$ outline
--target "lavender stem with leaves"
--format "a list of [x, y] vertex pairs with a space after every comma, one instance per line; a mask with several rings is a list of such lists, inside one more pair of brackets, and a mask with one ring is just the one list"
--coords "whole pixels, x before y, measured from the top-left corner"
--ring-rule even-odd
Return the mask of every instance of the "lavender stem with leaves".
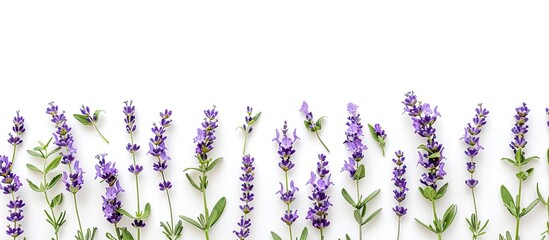
[[239, 240], [244, 240], [250, 235], [252, 222], [248, 215], [254, 208], [250, 204], [254, 199], [254, 195], [252, 191], [254, 186], [253, 184], [255, 167], [254, 166], [254, 158], [247, 154], [246, 153], [246, 148], [248, 136], [252, 131], [253, 129], [252, 125], [259, 119], [261, 112], [254, 115], [252, 114], [253, 108], [248, 106], [247, 109], [247, 115], [245, 118], [245, 123], [241, 128], [245, 135], [243, 151], [242, 165], [241, 169], [243, 172], [239, 179], [242, 182], [241, 187], [242, 195], [239, 200], [244, 204], [238, 206], [242, 212], [242, 216], [237, 224], [240, 229], [234, 230], [233, 232]]
[[326, 156], [323, 154], [319, 154], [318, 159], [316, 172], [311, 172], [311, 177], [307, 183], [311, 185], [313, 188], [312, 192], [309, 198], [312, 202], [312, 206], [308, 210], [306, 219], [310, 220], [312, 225], [319, 230], [320, 236], [320, 240], [325, 240], [324, 229], [330, 225], [330, 221], [327, 219], [328, 215], [328, 211], [331, 206], [334, 206], [330, 202], [330, 196], [326, 193], [331, 185], [335, 185], [331, 181], [331, 176], [330, 172], [327, 168], [329, 163], [326, 159]]
[[314, 133], [319, 141], [329, 154], [329, 152], [330, 152], [328, 148], [321, 138], [320, 139], [319, 133], [322, 128], [322, 122], [326, 117], [327, 116], [323, 116], [318, 119], [318, 120], [314, 121], [313, 118], [313, 113], [309, 111], [309, 108], [307, 102], [303, 101], [302, 105], [299, 111], [303, 113], [304, 114], [306, 119], [304, 121], [305, 127], [310, 131]]
[[226, 204], [226, 198], [223, 197], [217, 201], [210, 213], [207, 203], [206, 193], [208, 182], [207, 173], [214, 169], [215, 166], [222, 161], [222, 157], [214, 159], [207, 155], [214, 149], [215, 133], [218, 126], [218, 121], [217, 116], [219, 112], [215, 110], [215, 104], [212, 109], [204, 110], [205, 117], [201, 128], [197, 128], [197, 136], [193, 139], [196, 144], [195, 153], [195, 157], [199, 164], [198, 168], [189, 168], [184, 171], [195, 171], [200, 174], [198, 184], [189, 173], [185, 174], [192, 187], [196, 189], [202, 193], [204, 212], [197, 217], [197, 221], [191, 218], [181, 215], [180, 218], [204, 232], [206, 240], [210, 240], [209, 233], [210, 230], [222, 215]]
[[118, 197], [120, 193], [125, 191], [120, 185], [118, 178], [118, 170], [114, 163], [106, 161], [106, 153], [95, 156], [99, 163], [95, 165], [96, 173], [95, 179], [100, 178], [102, 182], [106, 183], [106, 191], [104, 196], [101, 196], [103, 202], [102, 205], [102, 210], [107, 221], [113, 225], [115, 230], [115, 236], [108, 232], [106, 232], [106, 237], [110, 240], [128, 240], [133, 239], [133, 237], [126, 228], [119, 227], [118, 224], [121, 221], [123, 214], [119, 211], [122, 207], [122, 203]]
[[369, 124], [368, 123], [368, 127], [372, 137], [378, 144], [382, 151], [382, 155], [385, 156], [385, 146], [387, 135], [383, 129], [382, 129], [380, 124], [376, 124], [373, 126]]
[[394, 198], [399, 204], [392, 209], [398, 218], [397, 229], [397, 240], [401, 239], [400, 238], [401, 230], [401, 218], [407, 213], [407, 209], [402, 204], [406, 197], [406, 193], [409, 189], [407, 187], [407, 181], [404, 177], [407, 167], [404, 163], [405, 157], [402, 151], [399, 150], [395, 152], [396, 157], [392, 161], [396, 165], [393, 170], [393, 176], [392, 180], [395, 187], [397, 187], [393, 190]]
[[103, 140], [108, 144], [109, 144], [109, 142], [100, 131], [97, 126], [97, 121], [98, 123], [100, 113], [105, 111], [97, 109], [99, 110], [97, 110], [92, 114], [90, 109], [89, 106], [82, 105], [81, 109], [80, 110], [81, 114], [73, 114], [74, 117], [77, 121], [86, 126], [92, 125]]
[[[545, 206], [547, 209], [548, 219], [546, 223], [546, 230], [540, 234], [542, 236], [541, 240], [549, 239], [549, 195], [545, 198], [541, 193], [539, 187], [539, 182], [536, 187], [537, 193], [538, 198], [541, 204]], [[547, 151], [547, 163], [549, 166], [549, 148]], [[545, 110], [547, 115], [549, 116], [549, 108], [546, 108]], [[549, 128], [549, 121], [547, 121], [547, 125]]]
[[[297, 210], [291, 210], [291, 204], [296, 199], [295, 195], [299, 189], [294, 185], [294, 181], [289, 181], [289, 172], [296, 164], [292, 162], [291, 157], [295, 152], [293, 145], [299, 138], [296, 133], [296, 128], [293, 132], [293, 138], [288, 135], [289, 128], [285, 120], [283, 126], [280, 131], [276, 128], [276, 137], [272, 140], [278, 144], [278, 153], [281, 161], [278, 164], [279, 168], [284, 171], [285, 179], [285, 183], [280, 182], [280, 191], [276, 192], [280, 195], [280, 199], [286, 206], [286, 210], [281, 219], [288, 227], [289, 236], [289, 240], [293, 240], [292, 225], [298, 218]], [[300, 240], [307, 240], [308, 230], [306, 227], [301, 232]], [[272, 240], [282, 240], [282, 238], [275, 232], [271, 231]]]
[[124, 120], [126, 127], [126, 131], [130, 137], [130, 142], [127, 144], [126, 149], [132, 156], [133, 164], [129, 166], [128, 171], [134, 175], [136, 192], [136, 197], [137, 209], [135, 214], [130, 214], [128, 211], [121, 208], [118, 211], [130, 218], [133, 219], [132, 225], [137, 231], [137, 239], [140, 240], [141, 238], [141, 229], [146, 226], [145, 219], [149, 216], [151, 211], [151, 207], [149, 203], [146, 203], [143, 211], [141, 208], [140, 194], [139, 181], [139, 175], [143, 170], [143, 166], [138, 164], [137, 165], [136, 154], [140, 147], [140, 146], [134, 142], [134, 135], [137, 128], [136, 123], [135, 107], [132, 100], [124, 102], [123, 112], [125, 117]]
[[[521, 219], [527, 214], [539, 203], [539, 199], [536, 199], [529, 204], [525, 209], [521, 207], [522, 198], [521, 200], [523, 182], [533, 173], [534, 168], [530, 168], [525, 171], [523, 169], [527, 164], [536, 159], [540, 159], [537, 156], [525, 157], [525, 153], [524, 149], [527, 143], [525, 137], [529, 126], [527, 125], [529, 109], [524, 102], [522, 106], [516, 107], [515, 124], [511, 132], [515, 135], [509, 146], [514, 151], [514, 159], [508, 158], [502, 158], [502, 161], [505, 161], [518, 169], [517, 170], [516, 176], [519, 182], [518, 194], [514, 200], [507, 187], [503, 185], [500, 187], [502, 200], [509, 213], [516, 219], [514, 239], [519, 240]], [[500, 234], [499, 239], [512, 240], [511, 232], [507, 231], [505, 235]]]
[[483, 148], [478, 141], [480, 141], [479, 134], [481, 133], [481, 129], [486, 123], [486, 119], [489, 112], [488, 110], [482, 107], [480, 103], [476, 109], [475, 108], [476, 113], [472, 124], [469, 122], [465, 128], [465, 132], [462, 140], [467, 145], [467, 149], [464, 151], [465, 155], [469, 157], [470, 161], [466, 163], [467, 170], [470, 174], [470, 178], [464, 182], [471, 190], [472, 199], [474, 208], [474, 213], [472, 213], [470, 218], [466, 219], [469, 226], [469, 230], [471, 231], [473, 240], [475, 240], [481, 235], [485, 234], [485, 230], [489, 222], [489, 219], [483, 224], [479, 217], [475, 195], [475, 188], [478, 183], [478, 180], [474, 178], [474, 173], [476, 169], [476, 163], [474, 159]]
[[[367, 150], [367, 146], [363, 144], [363, 127], [360, 115], [357, 111], [359, 107], [353, 103], [348, 103], [347, 108], [348, 112], [352, 115], [348, 116], [347, 129], [345, 133], [346, 139], [344, 143], [351, 155], [345, 162], [341, 172], [346, 171], [349, 175], [350, 179], [355, 182], [356, 188], [356, 199], [353, 198], [345, 188], [342, 188], [341, 192], [344, 198], [354, 209], [353, 213], [358, 226], [358, 239], [362, 240], [363, 236], [363, 226], [376, 217], [383, 208], [376, 209], [372, 214], [367, 215], [367, 204], [372, 200], [380, 193], [380, 189], [375, 190], [364, 199], [360, 191], [360, 180], [364, 179], [366, 174], [365, 165], [360, 162], [364, 159], [364, 151]], [[349, 235], [347, 234], [345, 239], [350, 239]]]
[[97, 228], [87, 229], [85, 235], [84, 233], [78, 208], [77, 193], [83, 187], [84, 181], [83, 177], [84, 171], [79, 166], [79, 161], [77, 160], [75, 155], [78, 150], [73, 146], [74, 140], [71, 132], [72, 128], [68, 126], [64, 110], [60, 114], [58, 106], [52, 102], [48, 104], [51, 106], [47, 108], [46, 113], [52, 117], [52, 122], [55, 123], [56, 130], [53, 134], [55, 140], [54, 144], [61, 148], [60, 154], [61, 156], [61, 163], [67, 165], [68, 172], [64, 171], [62, 179], [65, 185], [65, 189], [73, 195], [73, 200], [75, 211], [77, 217], [79, 229], [75, 237], [78, 240], [90, 240], [95, 238]]
[[409, 92], [404, 96], [406, 97], [402, 103], [405, 105], [404, 110], [410, 117], [415, 133], [427, 140], [426, 144], [422, 144], [418, 146], [419, 159], [418, 164], [425, 168], [426, 172], [422, 174], [420, 181], [425, 187], [418, 188], [423, 197], [431, 203], [434, 218], [433, 225], [428, 225], [424, 223], [416, 218], [416, 222], [430, 231], [437, 235], [438, 239], [442, 240], [442, 234], [448, 229], [455, 218], [457, 211], [457, 206], [454, 204], [447, 208], [441, 220], [438, 216], [436, 209], [436, 201], [444, 196], [448, 187], [448, 183], [444, 184], [442, 187], [438, 188], [439, 181], [443, 180], [446, 174], [444, 170], [444, 157], [443, 152], [444, 148], [442, 144], [437, 141], [436, 130], [434, 126], [437, 118], [441, 116], [436, 107], [432, 110], [430, 104], [418, 101], [416, 96], [413, 92]]

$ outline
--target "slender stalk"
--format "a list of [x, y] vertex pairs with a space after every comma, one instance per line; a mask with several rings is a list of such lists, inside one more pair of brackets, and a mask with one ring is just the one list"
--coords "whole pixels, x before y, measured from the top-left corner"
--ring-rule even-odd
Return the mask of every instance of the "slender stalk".
[[[519, 191], [517, 197], [517, 209], [521, 209], [521, 201], [522, 185], [523, 181], [519, 177]], [[521, 217], [517, 217], [516, 220], [516, 226], [515, 235], [515, 239], [519, 239], [519, 235], [520, 223]], [[519, 163], [518, 166], [518, 171], [519, 173], [522, 172], [522, 163]]]
[[92, 123], [94, 127], [99, 134], [102, 138], [107, 144], [111, 144], [109, 142], [100, 131], [96, 125], [95, 122], [92, 121]]
[[[356, 183], [356, 188], [357, 198], [357, 202], [359, 202], [361, 197], [360, 192], [359, 184], [359, 180], [357, 178]], [[359, 222], [358, 226], [359, 234], [359, 240], [362, 240], [362, 235], [363, 235], [362, 231], [362, 227]]]
[[[50, 201], [48, 196], [47, 191], [44, 191], [44, 194], [46, 202], [50, 210], [50, 212], [55, 223], [56, 222], [57, 224], [57, 219], [54, 212], [52, 207], [50, 205]], [[44, 159], [44, 162], [42, 172], [44, 173], [43, 176], [43, 184], [46, 185], [47, 185], [47, 177], [45, 173], [47, 171], [45, 171], [48, 161], [47, 163], [47, 159]], [[58, 230], [56, 229], [54, 229], [56, 238], [54, 239], [58, 240], [59, 239]], [[48, 154], [47, 150], [46, 150], [44, 155], [47, 156]]]
[[117, 223], [113, 223], [115, 232], [115, 234], [118, 240], [119, 239], [120, 240], [120, 238], [118, 230]]
[[[203, 205], [204, 209], [205, 219], [208, 220], [209, 218], [209, 211], [207, 205], [206, 188], [202, 189]], [[206, 240], [209, 240], [209, 228], [205, 228], [204, 231]], [[206, 179], [206, 172], [203, 172], [202, 175], [202, 179]]]
[[247, 154], [246, 153], [246, 149], [247, 141], [249, 133], [247, 129], [246, 131], [244, 141], [243, 151], [243, 155]]
[[[170, 221], [171, 229], [173, 229], [173, 211], [172, 207], [171, 200], [169, 192], [169, 189], [166, 188], [165, 190], [167, 197], [169, 207], [170, 215]], [[162, 171], [160, 172], [164, 183], [165, 182], [166, 182], [164, 173]]]
[[320, 231], [320, 234], [321, 240], [324, 240], [325, 238], [323, 233], [323, 229], [321, 227], [319, 231]]
[[80, 231], [83, 236], [84, 234], [83, 229], [81, 223], [78, 207], [77, 203], [76, 194], [73, 194], [73, 197], [75, 209], [78, 221]]
[[[137, 174], [134, 174], [135, 176], [136, 191], [137, 205], [137, 212], [141, 214], [140, 201], [139, 182], [139, 179]], [[139, 226], [137, 229], [137, 239], [140, 240], [141, 234], [141, 229]], [[135, 152], [132, 151], [132, 156], [134, 167], [136, 164], [136, 159]], [[130, 136], [132, 147], [134, 144], [133, 131], [132, 133], [131, 131]]]
[[[15, 203], [16, 199], [14, 193], [12, 192], [11, 194], [13, 202]], [[13, 225], [14, 229], [17, 228], [17, 220], [16, 222], [15, 220]], [[14, 235], [13, 240], [16, 240], [16, 238]]]
[[[286, 191], [289, 191], [289, 184], [288, 175], [288, 171], [285, 171], [285, 181]], [[288, 225], [289, 233], [290, 238], [288, 239], [292, 240], [293, 238], [292, 228], [291, 225]], [[287, 211], [289, 212], [291, 211], [289, 202], [287, 205]]]
[[316, 132], [315, 132], [315, 133], [318, 139], [323, 146], [329, 154], [330, 151], [323, 141], [320, 137], [317, 130]]
[[15, 143], [13, 146], [12, 161], [12, 163], [10, 167], [10, 170], [14, 168], [13, 167], [15, 164], [15, 158], [17, 146]]
[[[431, 201], [432, 205], [434, 220], [434, 221], [438, 221], [438, 218], [436, 210], [435, 201], [433, 201], [435, 200]], [[437, 233], [438, 240], [441, 240], [442, 238], [442, 233]]]

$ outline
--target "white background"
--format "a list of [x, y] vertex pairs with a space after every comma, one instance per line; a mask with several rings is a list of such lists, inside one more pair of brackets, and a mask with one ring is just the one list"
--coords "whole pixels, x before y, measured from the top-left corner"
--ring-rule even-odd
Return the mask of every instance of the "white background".
[[[504, 208], [499, 196], [499, 185], [506, 184], [514, 195], [517, 190], [515, 170], [499, 158], [513, 156], [508, 144], [512, 138], [514, 108], [524, 101], [531, 107], [527, 154], [542, 156], [542, 160], [533, 162], [536, 172], [525, 184], [523, 198], [526, 203], [535, 198], [535, 185], [538, 181], [544, 194], [549, 192], [549, 173], [545, 156], [549, 137], [544, 110], [549, 103], [546, 97], [549, 59], [549, 3], [545, 1], [461, 1], [457, 2], [437, 1], [165, 1], [152, 3], [141, 1], [56, 1], [5, 1], [0, 4], [0, 69], [2, 113], [0, 125], [5, 137], [10, 130], [12, 116], [18, 108], [26, 119], [26, 131], [15, 169], [23, 178], [39, 179], [25, 168], [24, 163], [38, 162], [23, 151], [50, 137], [53, 127], [45, 111], [48, 102], [53, 100], [69, 114], [77, 112], [81, 104], [106, 110], [99, 126], [112, 143], [107, 146], [92, 129], [81, 126], [71, 119], [78, 155], [86, 172], [84, 189], [78, 194], [84, 227], [98, 226], [100, 230], [99, 240], [112, 228], [102, 217], [100, 196], [105, 187], [94, 178], [95, 154], [106, 152], [121, 170], [121, 181], [126, 190], [122, 197], [125, 209], [135, 210], [133, 179], [126, 169], [132, 160], [124, 148], [128, 140], [124, 127], [122, 108], [124, 100], [133, 99], [137, 108], [137, 142], [143, 146], [137, 160], [146, 167], [141, 177], [143, 202], [150, 202], [154, 208], [142, 239], [162, 238], [159, 222], [169, 218], [165, 196], [158, 191], [159, 174], [152, 171], [153, 158], [145, 154], [151, 124], [158, 120], [158, 112], [166, 108], [173, 109], [174, 126], [169, 129], [167, 143], [173, 158], [166, 175], [173, 183], [174, 214], [195, 216], [202, 211], [200, 194], [188, 184], [181, 170], [195, 165], [193, 139], [203, 117], [202, 110], [217, 104], [220, 121], [213, 157], [224, 156], [224, 162], [211, 173], [208, 195], [210, 206], [223, 195], [228, 198], [227, 210], [211, 232], [212, 239], [231, 239], [238, 219], [240, 161], [243, 135], [233, 129], [242, 124], [246, 105], [264, 112], [249, 140], [249, 150], [256, 158], [256, 186], [251, 239], [269, 239], [272, 229], [287, 239], [286, 226], [279, 220], [284, 207], [275, 193], [284, 174], [277, 167], [276, 145], [271, 140], [286, 119], [302, 139], [296, 144], [295, 167], [291, 174], [300, 189], [294, 206], [301, 214], [294, 231], [311, 224], [304, 220], [309, 203], [310, 186], [304, 186], [322, 148], [313, 135], [304, 129], [299, 108], [302, 100], [307, 100], [315, 116], [328, 116], [321, 134], [332, 151], [328, 156], [335, 186], [330, 191], [334, 205], [330, 213], [332, 224], [326, 231], [327, 239], [336, 239], [348, 232], [355, 240], [357, 235], [351, 209], [340, 196], [340, 189], [354, 186], [346, 174], [339, 172], [348, 155], [343, 145], [347, 102], [359, 104], [365, 123], [381, 122], [388, 133], [387, 156], [383, 158], [370, 137], [366, 135], [366, 179], [361, 183], [365, 193], [381, 187], [382, 192], [370, 208], [384, 207], [382, 213], [364, 228], [365, 239], [395, 239], [396, 219], [392, 211], [391, 153], [402, 148], [407, 157], [410, 190], [406, 203], [410, 211], [403, 221], [403, 239], [432, 239], [436, 237], [413, 222], [414, 217], [427, 221], [431, 219], [430, 207], [417, 191], [419, 176], [423, 170], [416, 166], [416, 146], [423, 141], [414, 134], [408, 117], [401, 113], [404, 92], [414, 90], [420, 99], [438, 106], [443, 117], [436, 124], [440, 141], [446, 146], [449, 192], [438, 204], [440, 213], [452, 202], [460, 205], [456, 221], [444, 235], [445, 239], [467, 239], [469, 233], [464, 219], [473, 211], [469, 191], [463, 182], [466, 178], [464, 146], [459, 140], [465, 125], [473, 117], [476, 104], [482, 102], [491, 112], [481, 137], [485, 150], [478, 157], [478, 202], [481, 218], [492, 219], [484, 239], [495, 239], [498, 233], [514, 229], [514, 221]], [[27, 203], [23, 225], [27, 239], [43, 239], [53, 233], [41, 210], [46, 206], [41, 196], [31, 191], [26, 185], [20, 193]], [[547, 210], [538, 206], [522, 222], [522, 240], [538, 239], [547, 219]], [[60, 207], [67, 210], [68, 221], [61, 231], [62, 239], [71, 239], [77, 228], [73, 205], [68, 200]], [[201, 232], [186, 223], [182, 239], [203, 239]], [[9, 143], [0, 146], [2, 154], [11, 155]], [[311, 230], [310, 239], [318, 239], [318, 233]], [[60, 184], [53, 192], [64, 192]], [[130, 226], [125, 219], [121, 225]]]

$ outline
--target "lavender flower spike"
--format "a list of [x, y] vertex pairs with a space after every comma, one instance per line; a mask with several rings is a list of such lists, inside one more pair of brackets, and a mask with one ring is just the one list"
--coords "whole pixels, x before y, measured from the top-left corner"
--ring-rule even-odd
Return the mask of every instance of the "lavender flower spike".
[[476, 167], [476, 163], [474, 159], [483, 148], [479, 142], [479, 136], [481, 129], [486, 123], [487, 116], [490, 112], [481, 106], [483, 105], [478, 103], [478, 107], [475, 109], [476, 113], [473, 119], [473, 124], [468, 123], [465, 129], [465, 133], [462, 139], [467, 146], [467, 149], [463, 152], [471, 159], [466, 164], [468, 172], [470, 173], [470, 179], [465, 180], [465, 184], [470, 187], [474, 206], [474, 212], [469, 219], [466, 219], [473, 238], [475, 240], [481, 235], [485, 234], [484, 230], [487, 226], [488, 222], [487, 220], [484, 224], [479, 220], [474, 188], [479, 182], [474, 178], [474, 174]]
[[333, 205], [329, 202], [330, 198], [327, 193], [328, 188], [334, 183], [330, 181], [331, 175], [327, 167], [329, 163], [326, 159], [326, 157], [323, 153], [318, 155], [319, 160], [317, 166], [316, 173], [311, 171], [311, 177], [307, 184], [309, 184], [314, 188], [309, 198], [313, 202], [312, 206], [308, 210], [306, 219], [309, 219], [315, 228], [319, 229], [320, 235], [320, 239], [323, 240], [325, 239], [323, 230], [330, 225], [330, 221], [327, 219], [329, 207]]
[[241, 228], [237, 231], [233, 231], [233, 232], [239, 240], [244, 240], [250, 235], [251, 219], [247, 216], [254, 208], [250, 204], [254, 199], [254, 195], [252, 191], [254, 186], [253, 184], [255, 167], [253, 166], [254, 158], [249, 155], [245, 155], [242, 159], [242, 166], [241, 168], [243, 172], [239, 180], [242, 182], [241, 187], [242, 195], [239, 200], [244, 204], [239, 206], [243, 214], [237, 224]]
[[7, 226], [6, 234], [15, 240], [24, 233], [24, 231], [20, 223], [24, 218], [23, 213], [23, 208], [26, 204], [18, 197], [20, 196], [15, 196], [16, 192], [21, 188], [22, 184], [20, 181], [19, 176], [11, 171], [13, 163], [9, 161], [8, 156], [0, 156], [0, 176], [2, 177], [1, 184], [2, 189], [4, 194], [11, 196], [11, 199], [6, 206], [9, 208], [9, 214], [6, 218], [11, 224]]
[[378, 144], [382, 151], [382, 155], [385, 156], [385, 146], [387, 135], [383, 129], [382, 129], [380, 124], [376, 124], [373, 126], [369, 124], [368, 125], [372, 137]]
[[[508, 209], [510, 214], [515, 218], [515, 240], [520, 239], [520, 223], [522, 218], [534, 207], [539, 203], [540, 199], [538, 198], [531, 202], [526, 209], [522, 208], [521, 203], [521, 198], [523, 181], [525, 181], [532, 173], [534, 169], [530, 168], [525, 171], [523, 170], [526, 165], [533, 160], [539, 159], [537, 156], [525, 157], [525, 153], [524, 149], [527, 143], [525, 138], [528, 131], [528, 114], [530, 110], [525, 102], [523, 104], [515, 109], [516, 115], [514, 116], [515, 124], [511, 131], [514, 135], [514, 138], [509, 145], [514, 154], [514, 159], [508, 158], [503, 158], [501, 159], [509, 163], [519, 171], [515, 175], [518, 179], [519, 183], [518, 194], [515, 195], [517, 199], [514, 199], [507, 188], [503, 185], [501, 186], [500, 191], [503, 203]], [[504, 239], [504, 236], [512, 236], [508, 230], [505, 234], [500, 234], [500, 239]]]
[[109, 142], [100, 131], [97, 126], [97, 121], [98, 123], [100, 113], [105, 111], [97, 109], [92, 115], [90, 108], [87, 106], [82, 105], [81, 109], [80, 110], [81, 114], [73, 114], [74, 118], [82, 124], [86, 126], [91, 125], [94, 127], [97, 132], [106, 143], [109, 144]]
[[322, 127], [322, 122], [326, 117], [327, 116], [323, 116], [318, 119], [318, 120], [314, 121], [313, 118], [313, 113], [309, 111], [308, 105], [307, 102], [303, 101], [302, 105], [299, 111], [303, 113], [305, 116], [304, 124], [307, 129], [312, 132], [315, 133], [318, 139], [328, 153], [330, 152], [328, 148], [324, 142], [322, 140], [319, 135], [319, 133]]
[[[350, 114], [347, 119], [349, 121], [346, 123], [347, 129], [345, 132], [346, 139], [343, 143], [347, 146], [347, 150], [349, 151], [351, 156], [344, 162], [344, 166], [341, 171], [347, 171], [351, 180], [356, 183], [357, 199], [353, 199], [346, 189], [342, 187], [342, 194], [344, 198], [354, 209], [355, 213], [360, 213], [359, 215], [355, 215], [355, 220], [358, 225], [358, 239], [362, 240], [363, 234], [363, 226], [374, 218], [381, 211], [381, 207], [368, 216], [366, 213], [368, 202], [376, 197], [379, 193], [380, 189], [373, 191], [367, 198], [371, 200], [365, 201], [360, 192], [360, 186], [359, 181], [365, 177], [365, 165], [360, 162], [364, 159], [364, 151], [368, 149], [363, 143], [362, 136], [363, 138], [363, 127], [357, 105], [353, 103], [347, 103], [347, 109]], [[348, 233], [345, 238], [350, 239]]]
[[[437, 107], [431, 108], [430, 104], [418, 101], [416, 95], [412, 92], [405, 93], [405, 98], [402, 102], [404, 106], [404, 110], [410, 117], [415, 133], [426, 140], [426, 144], [419, 145], [418, 148], [424, 152], [418, 151], [419, 159], [418, 164], [424, 167], [426, 172], [422, 174], [420, 181], [425, 187], [419, 189], [423, 197], [431, 202], [433, 208], [434, 222], [443, 222], [437, 217], [435, 201], [443, 197], [448, 187], [448, 183], [444, 184], [442, 187], [438, 188], [438, 181], [443, 180], [446, 174], [444, 170], [444, 157], [443, 152], [444, 148], [442, 144], [437, 141], [436, 136], [436, 129], [434, 125], [438, 117], [441, 117]], [[443, 232], [448, 229], [454, 219], [457, 212], [457, 206], [453, 204], [446, 210], [444, 221], [449, 223], [444, 228], [436, 226], [427, 225], [418, 220], [421, 225], [436, 234], [439, 240], [442, 239]]]
[[13, 128], [12, 126], [13, 134], [9, 133], [8, 143], [10, 143], [13, 147], [12, 164], [12, 168], [15, 163], [15, 154], [17, 146], [18, 145], [22, 143], [23, 141], [20, 136], [25, 132], [24, 119], [19, 113], [21, 112], [17, 111], [16, 112], [16, 116], [14, 116], [13, 121]]
[[[289, 240], [293, 240], [292, 224], [297, 220], [298, 216], [297, 210], [291, 210], [291, 204], [296, 199], [295, 195], [299, 190], [295, 185], [293, 180], [289, 180], [288, 172], [296, 165], [292, 162], [291, 157], [295, 152], [293, 145], [299, 138], [296, 133], [296, 128], [293, 132], [293, 138], [288, 135], [289, 128], [285, 120], [283, 126], [280, 131], [276, 128], [276, 136], [273, 140], [278, 146], [277, 152], [280, 159], [278, 166], [284, 171], [285, 177], [285, 183], [280, 182], [280, 190], [276, 193], [280, 195], [280, 199], [286, 206], [286, 210], [280, 220], [288, 226], [289, 236]], [[276, 232], [271, 232], [273, 239], [282, 239]], [[307, 228], [304, 228], [302, 233], [308, 232]]]
[[406, 171], [406, 166], [404, 163], [405, 157], [402, 151], [399, 150], [395, 152], [396, 158], [391, 161], [396, 165], [393, 170], [393, 176], [392, 180], [396, 188], [393, 190], [394, 198], [398, 203], [393, 209], [394, 213], [397, 215], [398, 219], [397, 236], [397, 240], [401, 239], [400, 238], [401, 228], [401, 217], [407, 214], [407, 209], [402, 204], [406, 197], [406, 192], [408, 191], [406, 178], [404, 178]]
[[248, 136], [252, 131], [253, 130], [253, 126], [257, 121], [261, 115], [261, 112], [257, 113], [258, 114], [253, 115], [253, 108], [249, 106], [247, 108], [247, 116], [245, 116], [245, 123], [240, 127], [245, 134], [243, 151], [243, 155], [247, 154], [246, 153], [246, 148]]

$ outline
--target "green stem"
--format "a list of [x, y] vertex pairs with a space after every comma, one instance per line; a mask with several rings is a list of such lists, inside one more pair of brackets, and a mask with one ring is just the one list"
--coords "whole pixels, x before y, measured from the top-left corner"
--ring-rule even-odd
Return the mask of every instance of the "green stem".
[[[169, 207], [170, 215], [170, 219], [171, 229], [175, 229], [174, 228], [173, 220], [174, 221], [173, 215], [173, 211], [172, 207], [171, 200], [169, 192], [169, 189], [166, 188], [165, 190], [167, 197]], [[166, 182], [164, 173], [162, 171], [160, 172], [164, 183], [165, 182]]]
[[320, 137], [317, 130], [316, 132], [315, 132], [315, 133], [318, 139], [323, 146], [329, 154], [329, 152], [330, 152], [328, 148], [321, 138]]
[[93, 125], [96, 130], [102, 138], [107, 144], [110, 144], [108, 140], [105, 138], [96, 125], [95, 122], [92, 122]]
[[320, 233], [321, 240], [322, 240], [326, 239], [324, 237], [323, 229], [321, 228], [319, 229]]
[[[52, 207], [50, 205], [50, 201], [46, 191], [44, 191], [44, 194], [46, 202], [50, 210], [50, 212], [55, 223], [57, 223], [57, 219], [54, 212]], [[44, 159], [43, 170], [42, 168], [43, 176], [43, 182], [44, 186], [46, 186], [48, 182], [47, 181], [47, 177], [45, 173], [47, 171], [45, 171], [48, 161], [47, 163], [47, 159]], [[58, 233], [58, 229], [54, 229], [56, 238], [56, 240], [60, 239], [59, 238]], [[47, 150], [46, 150], [45, 154], [46, 156], [48, 155]]]
[[117, 223], [113, 223], [115, 232], [114, 232], [116, 236], [117, 239], [121, 240], [121, 236], [119, 235], [118, 226], [117, 228]]
[[[140, 199], [139, 182], [138, 174], [134, 174], [135, 176], [136, 191], [137, 205], [137, 212], [140, 213], [141, 213], [140, 203]], [[139, 227], [137, 227], [137, 239], [140, 240], [141, 234], [141, 228]], [[134, 166], [136, 166], [136, 159], [135, 152], [132, 151], [132, 157]], [[133, 132], [130, 133], [130, 138], [132, 146], [134, 145], [134, 143]]]
[[[360, 200], [361, 196], [360, 194], [359, 181], [357, 178], [356, 182], [356, 186], [357, 200], [357, 204]], [[359, 222], [358, 224], [359, 236], [359, 240], [362, 240], [363, 235], [362, 231], [362, 227]]]
[[385, 156], [385, 152], [384, 147], [381, 147], [382, 153], [383, 158]]
[[[400, 240], [401, 224], [401, 218], [399, 215], [398, 219], [397, 236], [397, 240]], [[400, 207], [400, 202], [399, 205]]]
[[206, 240], [209, 240], [209, 231], [207, 230], [205, 230], [205, 236]]
[[[285, 181], [286, 191], [289, 191], [289, 184], [288, 175], [288, 171], [285, 171]], [[290, 240], [293, 240], [293, 236], [292, 229], [291, 225], [288, 225]], [[287, 211], [290, 212], [291, 210], [290, 205], [288, 202], [287, 207]]]
[[[433, 200], [430, 202], [432, 203], [432, 207], [433, 211], [434, 221], [438, 221], [438, 217], [436, 211], [435, 201]], [[442, 233], [438, 232], [435, 234], [437, 234], [438, 240], [441, 240], [442, 238]]]
[[[517, 197], [517, 209], [521, 209], [521, 201], [522, 185], [523, 181], [519, 178], [519, 191]], [[515, 235], [515, 239], [519, 239], [520, 220], [522, 218], [519, 216], [520, 217], [516, 217], [516, 224]], [[522, 163], [519, 163], [518, 165], [518, 169], [519, 173], [522, 172]]]
[[14, 144], [13, 147], [12, 159], [12, 163], [10, 167], [10, 170], [14, 168], [13, 167], [15, 164], [15, 157], [16, 153], [17, 145]]
[[247, 129], [246, 131], [244, 141], [243, 151], [243, 155], [247, 154], [246, 153], [246, 149], [247, 141], [249, 133]]
[[[205, 218], [208, 223], [209, 220], [209, 212], [207, 204], [206, 188], [205, 187], [202, 191], [203, 202], [204, 212]], [[209, 240], [209, 227], [207, 227], [204, 231], [206, 240]], [[205, 170], [202, 174], [202, 178], [205, 182], [206, 177], [206, 173]]]
[[79, 228], [82, 235], [84, 235], [83, 229], [81, 223], [78, 207], [77, 202], [76, 195], [77, 194], [73, 193], [73, 197], [75, 209], [78, 221]]

